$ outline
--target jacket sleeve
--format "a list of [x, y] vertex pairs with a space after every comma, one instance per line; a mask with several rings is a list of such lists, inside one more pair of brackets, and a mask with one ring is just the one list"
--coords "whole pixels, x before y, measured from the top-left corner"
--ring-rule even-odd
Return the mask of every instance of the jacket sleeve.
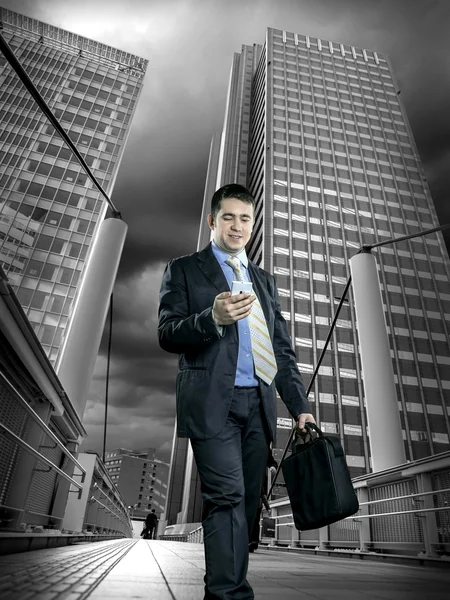
[[159, 319], [158, 330], [159, 343], [162, 349], [177, 354], [193, 351], [202, 347], [221, 337], [220, 333], [212, 317], [212, 306], [196, 314], [189, 314], [189, 302], [185, 271], [178, 258], [169, 262], [164, 271], [160, 292], [160, 301], [158, 315]]
[[275, 280], [273, 276], [270, 276], [270, 290], [275, 300], [275, 311], [274, 334], [273, 345], [278, 369], [275, 379], [275, 386], [282, 400], [288, 409], [290, 413], [295, 419], [302, 413], [311, 413], [311, 409], [307, 398], [304, 384], [297, 365], [297, 358], [293, 349], [286, 322], [282, 314]]

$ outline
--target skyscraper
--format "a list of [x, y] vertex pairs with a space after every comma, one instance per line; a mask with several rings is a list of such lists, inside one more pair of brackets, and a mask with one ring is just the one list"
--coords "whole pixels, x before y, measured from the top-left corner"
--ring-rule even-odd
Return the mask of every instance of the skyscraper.
[[[243, 46], [241, 54], [234, 55], [222, 135], [212, 141], [203, 211], [207, 215], [212, 192], [224, 183], [237, 182], [248, 187], [257, 200], [254, 234], [246, 250], [253, 261], [275, 275], [283, 314], [288, 325], [306, 386], [319, 357], [350, 271], [348, 261], [362, 245], [410, 234], [439, 225], [412, 134], [388, 58], [379, 53], [275, 29], [267, 29], [265, 45]], [[411, 460], [448, 450], [450, 429], [450, 263], [440, 232], [381, 248], [376, 252], [407, 458]], [[353, 477], [371, 470], [369, 441], [355, 318], [351, 292], [341, 311], [332, 340], [309, 397], [314, 415], [322, 430], [340, 436]], [[293, 425], [283, 403], [278, 398], [278, 437], [274, 455], [279, 457]], [[199, 232], [199, 247], [206, 246], [210, 234], [204, 221]], [[174, 444], [174, 461], [179, 465], [182, 459]], [[193, 502], [185, 493], [183, 506]], [[197, 485], [192, 474], [190, 488]]]
[[[0, 54], [0, 118], [2, 125], [0, 136], [1, 193], [0, 208], [0, 261], [37, 335], [52, 363], [56, 363], [83, 277], [83, 272], [100, 223], [105, 217], [107, 206], [101, 195], [38, 107], [4, 57]], [[2, 34], [42, 96], [67, 132], [107, 193], [111, 194], [141, 90], [148, 61], [142, 58], [5, 9], [0, 8]]]

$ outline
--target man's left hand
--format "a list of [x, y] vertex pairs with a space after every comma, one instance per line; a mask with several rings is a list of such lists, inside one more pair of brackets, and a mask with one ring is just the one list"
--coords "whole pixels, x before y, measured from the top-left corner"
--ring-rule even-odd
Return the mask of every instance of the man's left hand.
[[301, 413], [297, 418], [297, 426], [301, 433], [307, 433], [305, 426], [306, 423], [316, 423], [316, 422], [312, 414], [308, 413]]

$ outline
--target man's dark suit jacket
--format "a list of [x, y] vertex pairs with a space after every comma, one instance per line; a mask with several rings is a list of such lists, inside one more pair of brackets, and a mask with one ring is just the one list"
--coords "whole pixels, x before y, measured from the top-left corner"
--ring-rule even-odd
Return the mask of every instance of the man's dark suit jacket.
[[[225, 334], [221, 337], [212, 318], [212, 309], [215, 297], [221, 292], [230, 291], [226, 278], [209, 244], [206, 248], [199, 252], [169, 261], [164, 273], [160, 293], [159, 322], [158, 332], [160, 346], [166, 351], [179, 354], [179, 370], [176, 381], [177, 431], [179, 437], [206, 439], [214, 437], [224, 428], [233, 394], [238, 354], [238, 324], [224, 326]], [[275, 386], [292, 416], [296, 419], [299, 414], [311, 412], [290, 340], [286, 323], [281, 313], [274, 277], [249, 261], [249, 275], [264, 312], [276, 359], [278, 370], [276, 377], [269, 387], [264, 381], [260, 382], [263, 407], [272, 442], [276, 436], [276, 401]]]

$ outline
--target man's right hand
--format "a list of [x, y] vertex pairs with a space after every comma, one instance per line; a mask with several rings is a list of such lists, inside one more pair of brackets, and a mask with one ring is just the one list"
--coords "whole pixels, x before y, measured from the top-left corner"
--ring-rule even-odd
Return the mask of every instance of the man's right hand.
[[249, 316], [253, 303], [256, 298], [256, 295], [246, 294], [237, 294], [232, 297], [231, 292], [224, 292], [216, 296], [213, 307], [213, 317], [217, 325], [229, 325], [234, 323]]

